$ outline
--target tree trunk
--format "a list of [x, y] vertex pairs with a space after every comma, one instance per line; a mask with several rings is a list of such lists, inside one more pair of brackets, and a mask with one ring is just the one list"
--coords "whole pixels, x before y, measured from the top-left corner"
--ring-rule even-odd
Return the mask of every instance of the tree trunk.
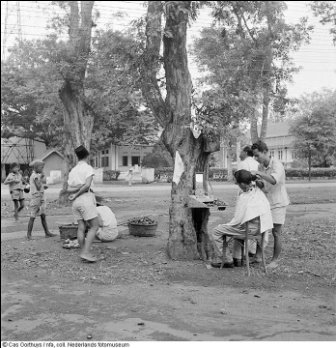
[[64, 107], [64, 138], [65, 144], [63, 148], [66, 161], [66, 171], [64, 177], [63, 188], [60, 193], [59, 200], [64, 202], [67, 198], [66, 190], [67, 186], [68, 173], [75, 163], [74, 150], [77, 146], [83, 144], [89, 151], [94, 120], [94, 113], [85, 102], [84, 85], [85, 77], [90, 50], [92, 22], [92, 12], [94, 1], [81, 1], [80, 15], [77, 1], [69, 1], [70, 11], [70, 26], [69, 31], [70, 37], [65, 67], [62, 73], [64, 80], [63, 84], [59, 91], [59, 95]]
[[[270, 40], [266, 50], [267, 52], [264, 69], [263, 88], [263, 99], [262, 118], [262, 122], [260, 136], [260, 140], [262, 140], [266, 137], [268, 120], [270, 99], [271, 87], [271, 73], [273, 56], [271, 44], [273, 43]], [[273, 37], [272, 28], [272, 21], [274, 25], [275, 19], [271, 11], [269, 2], [266, 2], [265, 5], [267, 10], [266, 12], [268, 32], [268, 36], [269, 40]]]
[[267, 81], [267, 83], [265, 83], [263, 93], [263, 101], [262, 118], [262, 122], [260, 136], [260, 140], [264, 140], [264, 139], [266, 136], [267, 132], [268, 118], [269, 113], [270, 93], [270, 85]]
[[[203, 236], [208, 232], [201, 221], [194, 222], [192, 209], [188, 207], [189, 201], [189, 195], [193, 194], [195, 172], [197, 163], [203, 163], [202, 172], [210, 151], [205, 151], [208, 137], [204, 133], [196, 140], [189, 127], [191, 120], [191, 80], [188, 65], [186, 45], [186, 38], [188, 15], [191, 5], [191, 1], [174, 1], [165, 3], [166, 22], [163, 40], [164, 48], [163, 57], [166, 80], [166, 97], [164, 101], [157, 83], [157, 74], [160, 68], [159, 59], [161, 36], [161, 18], [163, 11], [162, 2], [150, 1], [148, 5], [146, 33], [147, 40], [144, 56], [144, 65], [141, 71], [143, 80], [142, 89], [147, 102], [153, 113], [164, 129], [160, 139], [172, 156], [176, 158], [178, 152], [183, 164], [183, 169], [179, 178], [172, 182], [169, 229], [168, 254], [172, 259], [185, 260], [199, 259], [201, 255], [197, 247], [197, 240], [201, 241]], [[199, 232], [195, 230], [195, 225], [202, 226]], [[202, 221], [206, 220], [209, 214], [204, 214]], [[174, 165], [174, 175], [177, 169]], [[206, 244], [206, 237], [202, 239]]]
[[251, 142], [252, 144], [258, 141], [259, 140], [258, 129], [258, 120], [257, 111], [255, 108], [254, 111], [252, 113], [250, 120], [250, 128]]
[[308, 154], [308, 173], [309, 175], [308, 179], [310, 183], [311, 180], [311, 164], [312, 152], [310, 148], [309, 147]]

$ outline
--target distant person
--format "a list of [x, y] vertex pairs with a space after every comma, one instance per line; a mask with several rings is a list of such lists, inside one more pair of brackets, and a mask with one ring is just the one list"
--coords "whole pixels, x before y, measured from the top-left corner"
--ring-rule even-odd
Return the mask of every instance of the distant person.
[[264, 181], [264, 188], [263, 190], [270, 203], [273, 222], [273, 227], [272, 232], [274, 239], [274, 249], [272, 261], [269, 266], [271, 268], [277, 267], [277, 261], [282, 250], [281, 235], [282, 227], [285, 221], [286, 213], [286, 209], [290, 202], [285, 185], [286, 176], [285, 178], [285, 170], [283, 164], [277, 159], [271, 157], [267, 146], [264, 142], [259, 140], [259, 141], [253, 144], [252, 147], [253, 153], [256, 159], [260, 164], [258, 171], [253, 171], [251, 172]]
[[[88, 150], [81, 144], [75, 151], [78, 161], [77, 165], [70, 171], [68, 182], [68, 192], [70, 192], [69, 200], [72, 201], [72, 211], [75, 219], [78, 223], [77, 239], [81, 248], [80, 258], [84, 261], [95, 262], [98, 260], [92, 254], [90, 250], [99, 227], [98, 213], [97, 209], [95, 196], [91, 189], [94, 173], [93, 167], [88, 164], [89, 154]], [[86, 223], [89, 227], [89, 229], [85, 239], [85, 235]]]
[[24, 207], [23, 185], [23, 178], [21, 173], [20, 172], [20, 168], [18, 163], [15, 162], [10, 165], [10, 172], [4, 182], [5, 185], [9, 185], [9, 188], [10, 194], [14, 204], [14, 217], [17, 222], [18, 219], [18, 214]]
[[239, 170], [243, 169], [251, 172], [252, 171], [257, 171], [258, 169], [259, 164], [253, 157], [253, 152], [250, 146], [245, 146], [240, 153], [239, 157], [241, 161], [239, 162], [237, 166], [237, 170]]
[[117, 222], [115, 215], [109, 207], [102, 205], [101, 206], [98, 202], [97, 207], [99, 224], [99, 228], [96, 234], [97, 239], [98, 239], [103, 242], [110, 242], [114, 240], [118, 237], [118, 233]]
[[27, 239], [30, 240], [31, 238], [35, 219], [38, 213], [40, 213], [41, 221], [46, 237], [52, 237], [57, 236], [49, 231], [46, 219], [46, 204], [44, 196], [44, 190], [49, 186], [45, 185], [46, 181], [45, 175], [43, 172], [44, 166], [44, 162], [39, 160], [35, 160], [32, 165], [33, 165], [33, 171], [30, 177], [30, 190], [31, 198], [29, 207], [30, 209], [30, 219], [28, 224]]

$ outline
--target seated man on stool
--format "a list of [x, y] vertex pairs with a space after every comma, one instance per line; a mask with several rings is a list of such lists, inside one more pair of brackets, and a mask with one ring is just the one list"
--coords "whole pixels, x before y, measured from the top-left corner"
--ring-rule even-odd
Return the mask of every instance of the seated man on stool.
[[[223, 265], [224, 268], [232, 268], [235, 266], [242, 266], [241, 244], [235, 239], [233, 254], [234, 263], [229, 252], [223, 251], [223, 240], [227, 237], [232, 237], [236, 239], [245, 239], [245, 223], [249, 221], [249, 236], [254, 237], [265, 232], [273, 227], [272, 217], [269, 203], [265, 195], [260, 189], [259, 187], [252, 185], [252, 181], [256, 181], [256, 177], [246, 170], [240, 170], [235, 173], [236, 181], [242, 191], [239, 196], [236, 205], [234, 217], [229, 223], [218, 225], [214, 230], [211, 236], [214, 243], [215, 251], [218, 258], [224, 256], [225, 261]], [[222, 266], [222, 261], [220, 262], [212, 262], [211, 265], [218, 268]], [[223, 252], [227, 254], [223, 255]]]

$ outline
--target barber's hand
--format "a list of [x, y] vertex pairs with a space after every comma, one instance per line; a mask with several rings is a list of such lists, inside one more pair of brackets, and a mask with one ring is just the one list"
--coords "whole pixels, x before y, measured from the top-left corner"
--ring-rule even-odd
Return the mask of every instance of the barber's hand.
[[71, 201], [73, 201], [76, 197], [76, 195], [74, 194], [70, 194], [72, 195], [69, 195], [68, 199]]

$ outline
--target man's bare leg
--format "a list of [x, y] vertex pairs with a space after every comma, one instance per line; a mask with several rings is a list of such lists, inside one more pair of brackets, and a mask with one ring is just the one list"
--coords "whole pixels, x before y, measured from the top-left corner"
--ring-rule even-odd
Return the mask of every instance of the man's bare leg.
[[83, 248], [81, 252], [80, 257], [84, 260], [91, 262], [95, 262], [97, 259], [91, 254], [90, 249], [95, 238], [97, 231], [99, 227], [99, 221], [97, 217], [93, 218], [93, 219], [88, 221], [90, 227], [87, 234]]
[[274, 246], [273, 257], [271, 263], [267, 266], [270, 268], [275, 268], [278, 266], [278, 262], [277, 261], [282, 250], [281, 233], [282, 229], [282, 225], [280, 224], [274, 224], [274, 226], [272, 230], [272, 232], [274, 239]]
[[78, 242], [81, 249], [83, 249], [85, 241], [85, 224], [84, 220], [78, 220], [78, 224], [77, 237]]

